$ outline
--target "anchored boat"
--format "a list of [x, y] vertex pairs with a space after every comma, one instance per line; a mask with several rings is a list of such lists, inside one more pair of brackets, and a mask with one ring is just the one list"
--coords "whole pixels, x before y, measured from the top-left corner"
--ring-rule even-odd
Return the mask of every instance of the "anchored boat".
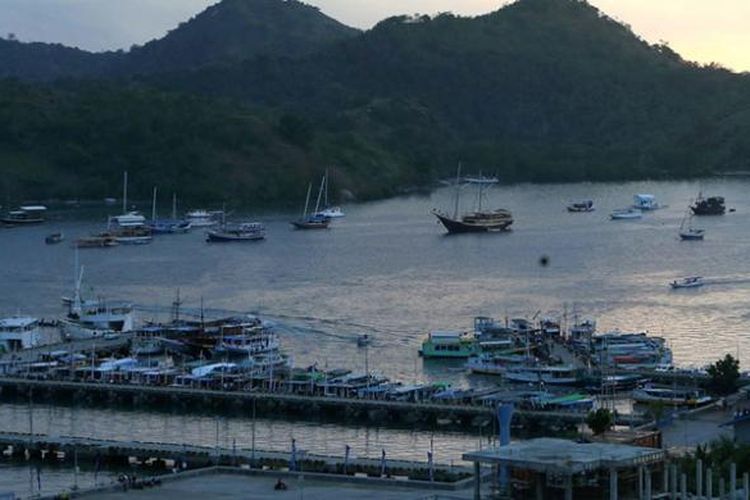
[[723, 197], [717, 196], [704, 198], [700, 192], [693, 205], [690, 207], [694, 215], [702, 216], [705, 215], [724, 215], [726, 210], [725, 205], [725, 201]]
[[45, 221], [45, 214], [47, 210], [47, 207], [40, 205], [25, 205], [9, 212], [4, 216], [0, 218], [0, 222], [10, 225], [18, 225], [37, 224]]
[[508, 230], [513, 223], [512, 213], [506, 209], [487, 210], [482, 207], [486, 196], [486, 191], [493, 185], [498, 183], [498, 178], [476, 177], [468, 177], [464, 180], [464, 184], [475, 186], [477, 190], [477, 207], [475, 211], [459, 215], [460, 199], [460, 194], [462, 186], [461, 177], [461, 167], [459, 163], [456, 180], [456, 189], [454, 203], [454, 212], [451, 216], [435, 209], [431, 211], [443, 225], [449, 234], [477, 232], [499, 232]]
[[612, 211], [609, 216], [611, 220], [625, 220], [642, 219], [642, 210], [635, 208], [627, 208], [625, 209], [617, 209]]
[[567, 212], [577, 213], [593, 212], [595, 209], [593, 200], [583, 200], [579, 201], [570, 203], [567, 207]]
[[265, 227], [262, 223], [252, 222], [254, 223], [229, 224], [223, 225], [221, 229], [208, 231], [207, 234], [207, 242], [236, 242], [259, 241], [265, 239]]
[[301, 218], [290, 222], [295, 229], [303, 230], [316, 229], [326, 229], [330, 226], [331, 219], [323, 214], [319, 213], [321, 198], [325, 182], [325, 176], [321, 181], [321, 182], [314, 211], [312, 213], [308, 213], [310, 199], [312, 187], [312, 183], [309, 183], [306, 198], [305, 204]]

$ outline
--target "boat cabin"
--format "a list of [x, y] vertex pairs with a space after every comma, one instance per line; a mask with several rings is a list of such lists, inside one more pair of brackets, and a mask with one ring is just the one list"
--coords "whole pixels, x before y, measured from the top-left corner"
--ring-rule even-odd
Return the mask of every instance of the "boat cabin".
[[39, 341], [41, 335], [39, 322], [36, 318], [26, 317], [12, 317], [10, 318], [0, 319], [0, 351], [11, 352], [30, 348], [36, 346]]
[[636, 194], [633, 198], [633, 207], [640, 210], [654, 210], [660, 208], [659, 204], [656, 200], [655, 196], [651, 194]]

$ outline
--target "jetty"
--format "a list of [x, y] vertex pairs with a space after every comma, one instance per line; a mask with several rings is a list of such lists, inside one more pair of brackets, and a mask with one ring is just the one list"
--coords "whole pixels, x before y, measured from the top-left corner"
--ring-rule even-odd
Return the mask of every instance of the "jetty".
[[[328, 415], [384, 425], [391, 423], [411, 424], [420, 423], [434, 424], [441, 420], [456, 424], [466, 430], [493, 422], [495, 417], [496, 408], [483, 405], [401, 401], [347, 397], [306, 395], [259, 391], [241, 391], [182, 387], [57, 380], [40, 380], [18, 377], [1, 377], [0, 382], [0, 395], [32, 398], [36, 401], [46, 401], [67, 397], [76, 402], [97, 401], [128, 403], [153, 409], [163, 405], [188, 410], [192, 407], [220, 409], [224, 407], [248, 410], [255, 407], [260, 415], [286, 413], [304, 416]], [[582, 423], [587, 415], [581, 412], [542, 411], [518, 409], [515, 413], [520, 421], [529, 420], [575, 425]], [[617, 425], [639, 425], [647, 422], [647, 417], [628, 414], [616, 414]]]

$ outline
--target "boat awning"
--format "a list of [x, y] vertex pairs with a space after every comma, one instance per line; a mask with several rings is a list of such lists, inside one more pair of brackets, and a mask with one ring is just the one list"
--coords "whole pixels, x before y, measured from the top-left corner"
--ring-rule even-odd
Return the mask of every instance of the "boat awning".
[[19, 207], [19, 210], [26, 212], [42, 212], [47, 210], [47, 207], [42, 205], [25, 205]]

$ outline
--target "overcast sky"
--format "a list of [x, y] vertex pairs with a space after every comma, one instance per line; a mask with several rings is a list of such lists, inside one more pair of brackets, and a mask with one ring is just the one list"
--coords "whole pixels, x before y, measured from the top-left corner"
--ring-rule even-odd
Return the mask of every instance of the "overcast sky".
[[[102, 50], [124, 48], [162, 36], [166, 31], [212, 4], [217, 0], [0, 0], [0, 34], [14, 33], [21, 41], [38, 41], [57, 42], [90, 50]], [[635, 32], [652, 42], [665, 41], [685, 58], [705, 63], [714, 61], [737, 71], [750, 71], [750, 0], [589, 0], [612, 17], [631, 25]], [[507, 0], [307, 0], [307, 3], [320, 7], [322, 11], [346, 24], [362, 28], [369, 28], [378, 21], [391, 15], [450, 11], [458, 14], [471, 15], [485, 13], [503, 5]]]

